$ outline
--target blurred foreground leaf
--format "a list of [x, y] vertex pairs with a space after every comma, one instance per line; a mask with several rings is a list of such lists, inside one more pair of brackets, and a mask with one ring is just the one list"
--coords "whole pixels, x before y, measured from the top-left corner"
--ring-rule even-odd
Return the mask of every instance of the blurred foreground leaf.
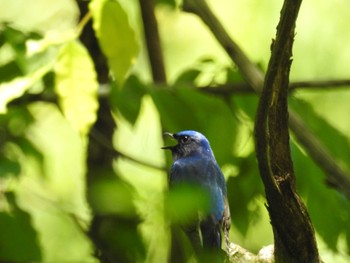
[[20, 165], [19, 163], [8, 158], [4, 156], [0, 156], [0, 177], [8, 175], [13, 175], [18, 176], [20, 172]]
[[50, 63], [25, 76], [16, 78], [8, 82], [0, 83], [0, 113], [6, 113], [7, 109], [7, 104], [14, 99], [20, 97], [33, 85], [42, 78], [47, 73], [52, 69], [53, 65], [54, 64], [50, 64]]
[[0, 212], [0, 227], [1, 231], [0, 238], [0, 262], [32, 262], [41, 260], [41, 251], [38, 243], [37, 234], [32, 225], [31, 215], [22, 210], [17, 204], [15, 194], [9, 192], [5, 194], [10, 207], [10, 212]]
[[108, 60], [108, 63], [119, 85], [122, 86], [125, 78], [130, 68], [135, 61], [139, 49], [134, 30], [131, 27], [129, 23], [128, 15], [117, 1], [107, 0], [93, 0], [89, 5], [93, 18], [93, 26], [102, 49]]
[[182, 184], [184, 185], [179, 185], [172, 188], [167, 195], [165, 201], [165, 211], [170, 220], [174, 223], [190, 223], [194, 221], [198, 220], [199, 212], [205, 214], [209, 211], [210, 207], [210, 199], [209, 195], [205, 190], [195, 186], [196, 185], [190, 185]]
[[135, 216], [135, 208], [133, 202], [133, 192], [130, 186], [124, 182], [116, 178], [110, 179], [103, 179], [97, 180], [91, 185], [89, 190], [90, 198], [90, 205], [93, 207], [97, 214], [117, 214], [123, 217], [129, 218]]
[[146, 92], [145, 86], [136, 76], [132, 75], [126, 80], [122, 90], [114, 84], [112, 84], [112, 90], [110, 98], [112, 105], [114, 111], [120, 111], [124, 118], [125, 118], [132, 124], [134, 124], [139, 114], [141, 106], [142, 97]]
[[55, 66], [56, 80], [56, 93], [58, 94], [61, 107], [64, 114], [73, 127], [83, 135], [87, 134], [91, 126], [96, 120], [96, 114], [98, 107], [98, 102], [97, 95], [98, 85], [93, 63], [85, 47], [79, 41], [71, 41], [62, 48]]

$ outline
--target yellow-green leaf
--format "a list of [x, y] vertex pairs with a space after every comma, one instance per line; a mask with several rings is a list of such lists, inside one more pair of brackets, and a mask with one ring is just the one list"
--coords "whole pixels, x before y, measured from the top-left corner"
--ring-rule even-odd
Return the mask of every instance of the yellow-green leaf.
[[55, 88], [58, 95], [60, 105], [65, 116], [74, 128], [84, 135], [89, 131], [89, 129], [96, 119], [96, 114], [98, 107], [98, 101], [97, 96], [98, 84], [93, 63], [85, 47], [79, 41], [73, 41], [66, 44], [61, 50], [55, 68]]
[[93, 0], [89, 6], [93, 16], [93, 26], [102, 49], [108, 60], [109, 66], [120, 86], [121, 86], [129, 70], [135, 61], [138, 53], [139, 47], [135, 37], [135, 33], [129, 23], [127, 15], [123, 9], [117, 1], [105, 0]]
[[2, 83], [0, 85], [0, 113], [7, 113], [7, 104], [13, 100], [21, 96], [37, 82], [47, 73], [52, 69], [52, 64], [50, 61], [48, 64], [25, 76], [16, 78], [8, 82]]

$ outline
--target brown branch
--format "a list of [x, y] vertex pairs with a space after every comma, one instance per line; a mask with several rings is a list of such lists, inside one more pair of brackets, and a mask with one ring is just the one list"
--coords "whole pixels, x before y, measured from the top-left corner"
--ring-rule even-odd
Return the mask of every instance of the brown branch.
[[288, 87], [294, 37], [295, 24], [302, 0], [285, 0], [283, 6], [275, 40], [272, 46], [272, 54], [269, 63], [264, 84], [259, 103], [255, 127], [256, 153], [261, 177], [264, 183], [269, 213], [274, 234], [275, 252], [275, 262], [311, 263], [320, 261], [313, 227], [306, 208], [296, 191], [295, 178], [289, 143], [288, 114]]
[[95, 129], [90, 130], [90, 136], [102, 147], [104, 148], [104, 152], [108, 152], [111, 156], [115, 157], [119, 157], [135, 163], [138, 164], [151, 168], [158, 170], [167, 171], [167, 169], [165, 166], [161, 166], [147, 162], [143, 160], [130, 156], [116, 149], [109, 143], [107, 139], [102, 133]]
[[290, 117], [289, 122], [294, 128], [294, 134], [298, 141], [307, 149], [309, 155], [328, 176], [326, 178], [326, 182], [328, 185], [344, 195], [350, 201], [350, 179], [348, 175], [347, 177], [348, 172], [338, 165], [336, 161], [320, 142], [312, 133], [304, 133], [305, 127], [305, 123], [298, 116], [294, 115]]
[[241, 49], [230, 37], [221, 24], [217, 18], [212, 12], [204, 0], [183, 0], [183, 9], [184, 11], [193, 13], [200, 17], [202, 20], [208, 27], [214, 35], [218, 41], [238, 67], [247, 82], [253, 89], [257, 91], [261, 91], [263, 84], [264, 76], [260, 69], [253, 64]]
[[[328, 90], [326, 91], [333, 90], [336, 88], [341, 88], [350, 87], [350, 79], [336, 79], [332, 80], [313, 80], [295, 81], [289, 83], [289, 93], [297, 89]], [[254, 89], [247, 83], [240, 82], [242, 83], [226, 83], [221, 85], [213, 86], [203, 86], [198, 88], [205, 92], [212, 94], [220, 95], [243, 94], [250, 94], [255, 93]]]
[[[262, 91], [264, 75], [260, 69], [251, 61], [249, 59], [238, 46], [230, 37], [218, 20], [203, 0], [184, 0], [184, 10], [195, 14], [200, 17], [202, 21], [206, 24], [221, 45], [226, 51], [232, 60], [237, 66], [246, 80], [249, 86], [253, 88], [255, 92], [259, 94]], [[348, 197], [348, 191], [344, 192], [344, 187], [343, 187], [337, 183], [341, 181], [345, 182], [347, 186], [350, 185], [350, 178], [349, 173], [341, 169], [336, 160], [329, 155], [324, 158], [315, 158], [313, 149], [318, 148], [327, 153], [326, 149], [319, 140], [310, 130], [297, 114], [291, 110], [289, 112], [290, 119], [289, 126], [298, 139], [303, 137], [308, 141], [307, 145], [304, 141], [300, 141], [306, 151], [309, 155], [319, 167], [324, 168], [324, 164], [321, 162], [327, 162], [330, 167], [338, 167], [338, 178], [334, 178], [334, 173], [331, 173], [327, 170], [323, 170], [326, 175], [326, 181], [334, 183], [329, 185], [335, 188], [343, 194]], [[299, 122], [292, 121], [298, 118]]]
[[153, 79], [155, 83], [164, 84], [166, 83], [166, 74], [164, 65], [163, 58], [158, 29], [156, 18], [154, 12], [154, 0], [139, 0], [141, 11], [144, 29], [145, 39], [149, 57]]

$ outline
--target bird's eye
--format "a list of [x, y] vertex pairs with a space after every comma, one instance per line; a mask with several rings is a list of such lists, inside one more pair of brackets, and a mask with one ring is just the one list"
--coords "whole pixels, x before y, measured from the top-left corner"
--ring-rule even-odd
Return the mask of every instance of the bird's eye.
[[182, 137], [181, 138], [181, 143], [186, 143], [190, 141], [190, 137], [188, 136], [184, 136]]

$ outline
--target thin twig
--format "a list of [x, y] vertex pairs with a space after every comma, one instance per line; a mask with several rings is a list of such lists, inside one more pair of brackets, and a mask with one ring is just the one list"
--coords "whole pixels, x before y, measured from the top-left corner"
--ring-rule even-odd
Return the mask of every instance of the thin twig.
[[167, 168], [165, 167], [154, 164], [135, 158], [128, 155], [112, 147], [101, 133], [95, 129], [90, 130], [90, 136], [93, 138], [102, 146], [108, 151], [112, 153], [115, 157], [120, 157], [138, 164], [151, 168], [158, 170], [167, 171]]
[[141, 11], [143, 23], [145, 39], [147, 47], [149, 59], [150, 62], [153, 79], [155, 83], [164, 84], [166, 83], [166, 74], [163, 60], [163, 56], [158, 29], [157, 22], [154, 12], [154, 0], [139, 0]]
[[[332, 80], [310, 80], [298, 81], [290, 82], [289, 87], [289, 93], [297, 89], [302, 89], [323, 90], [330, 91], [335, 89], [344, 88], [350, 88], [350, 79], [336, 79]], [[221, 85], [211, 86], [205, 86], [197, 87], [201, 90], [208, 93], [220, 95], [243, 94], [251, 94], [256, 93], [252, 87], [248, 83], [243, 82], [239, 83], [226, 83]]]

